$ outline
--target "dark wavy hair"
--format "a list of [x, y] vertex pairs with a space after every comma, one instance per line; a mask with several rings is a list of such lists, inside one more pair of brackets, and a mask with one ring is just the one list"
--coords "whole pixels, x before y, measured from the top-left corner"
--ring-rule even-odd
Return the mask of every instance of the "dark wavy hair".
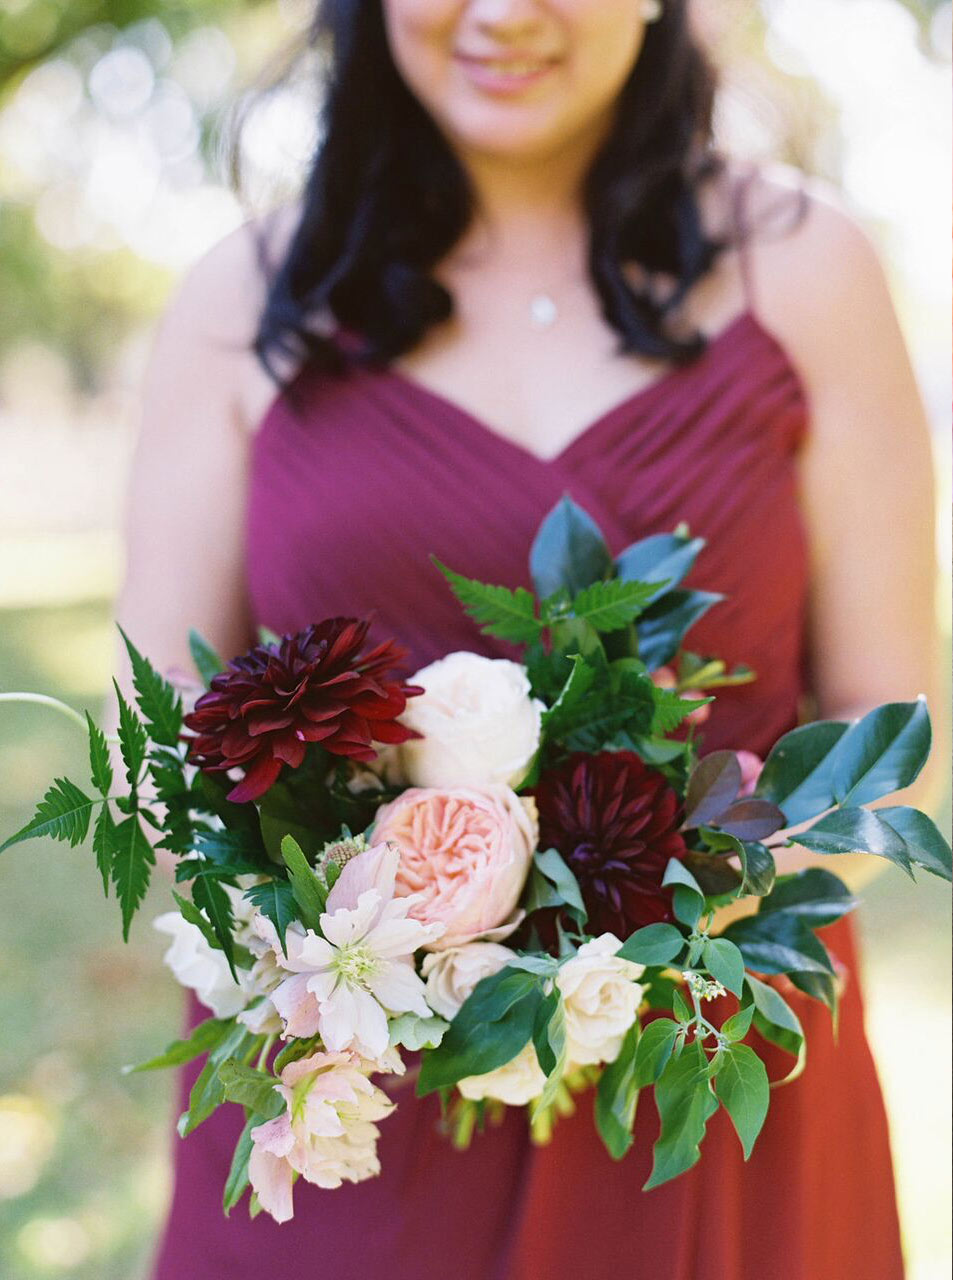
[[[475, 198], [462, 165], [430, 117], [400, 77], [389, 50], [380, 0], [321, 0], [307, 43], [323, 55], [326, 79], [321, 136], [305, 185], [298, 224], [282, 261], [272, 273], [253, 348], [267, 370], [280, 382], [274, 357], [281, 355], [329, 371], [339, 371], [346, 361], [327, 318], [357, 338], [346, 359], [381, 365], [416, 346], [430, 327], [451, 317], [453, 297], [432, 275], [433, 268], [456, 244], [474, 217]], [[728, 243], [705, 232], [699, 206], [699, 186], [724, 168], [710, 140], [716, 76], [689, 28], [688, 0], [665, 0], [661, 18], [647, 26], [642, 50], [619, 96], [614, 124], [588, 172], [581, 195], [590, 230], [588, 268], [605, 317], [620, 335], [619, 351], [684, 363], [698, 356], [705, 345], [702, 335], [678, 333], [673, 322], [679, 304]], [[663, 276], [669, 284], [663, 296], [658, 283]]]

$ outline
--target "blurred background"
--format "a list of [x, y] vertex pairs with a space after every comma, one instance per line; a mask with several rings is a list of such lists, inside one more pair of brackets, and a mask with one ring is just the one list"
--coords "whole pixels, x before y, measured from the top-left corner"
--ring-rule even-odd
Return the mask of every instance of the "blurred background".
[[[112, 600], [119, 584], [124, 479], [135, 435], [139, 382], [154, 322], [176, 280], [194, 259], [240, 222], [293, 194], [314, 139], [315, 67], [268, 87], [313, 7], [306, 0], [2, 0], [0, 24], [0, 689], [43, 690], [98, 713], [109, 678]], [[7, 1280], [140, 1280], [168, 1199], [173, 1107], [171, 1075], [122, 1076], [122, 1065], [149, 1057], [178, 1032], [179, 990], [161, 966], [162, 942], [146, 922], [166, 906], [161, 887], [138, 920], [131, 947], [121, 945], [116, 908], [103, 904], [89, 851], [36, 843], [17, 847], [0, 863], [0, 1274]], [[834, 182], [880, 246], [935, 433], [940, 512], [949, 511], [950, 2], [937, 0], [696, 0], [698, 15], [725, 76], [718, 123], [724, 145], [740, 155], [778, 157]], [[917, 886], [892, 873], [874, 884], [859, 914], [861, 933], [879, 945], [865, 957], [869, 1025], [890, 1111], [910, 1280], [937, 1280], [950, 1275], [950, 888], [925, 875]], [[84, 742], [68, 724], [40, 707], [0, 709], [0, 834], [18, 829], [52, 776], [83, 771]], [[949, 631], [950, 547], [938, 532], [941, 625]], [[233, 191], [229, 141], [241, 116], [242, 198]]]

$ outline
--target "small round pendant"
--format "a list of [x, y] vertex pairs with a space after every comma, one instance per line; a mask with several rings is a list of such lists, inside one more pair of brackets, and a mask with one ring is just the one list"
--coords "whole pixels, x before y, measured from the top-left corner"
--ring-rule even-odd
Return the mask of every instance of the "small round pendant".
[[532, 298], [530, 302], [530, 321], [533, 328], [538, 329], [545, 329], [551, 327], [558, 315], [557, 307], [551, 296], [545, 293], [540, 293]]

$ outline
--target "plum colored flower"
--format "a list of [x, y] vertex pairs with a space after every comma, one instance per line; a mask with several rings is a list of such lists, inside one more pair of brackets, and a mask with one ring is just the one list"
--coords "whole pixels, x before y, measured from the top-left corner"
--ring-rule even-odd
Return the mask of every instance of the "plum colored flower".
[[379, 1133], [375, 1122], [387, 1116], [395, 1105], [367, 1077], [367, 1065], [351, 1053], [318, 1053], [287, 1064], [275, 1086], [287, 1105], [284, 1113], [251, 1129], [252, 1148], [248, 1166], [249, 1180], [262, 1206], [279, 1224], [293, 1218], [293, 1175], [297, 1174], [318, 1187], [337, 1188], [345, 1181], [358, 1182], [380, 1173], [376, 1149]]
[[577, 878], [588, 913], [588, 930], [595, 934], [609, 932], [624, 939], [639, 927], [671, 918], [671, 894], [661, 884], [669, 858], [682, 858], [688, 850], [678, 829], [682, 818], [681, 801], [662, 774], [646, 765], [634, 752], [618, 751], [593, 754], [575, 753], [543, 776], [535, 790], [539, 811], [540, 848], [556, 847]]
[[413, 1012], [424, 1018], [431, 1017], [423, 983], [414, 969], [413, 952], [438, 938], [444, 929], [441, 923], [423, 924], [407, 917], [414, 899], [393, 897], [399, 852], [380, 843], [348, 861], [327, 899], [327, 910], [318, 918], [323, 937], [310, 930], [286, 932], [287, 955], [281, 951], [272, 923], [262, 916], [255, 923], [261, 935], [271, 942], [279, 965], [292, 973], [271, 994], [271, 1000], [282, 1019], [286, 1036], [305, 1038], [319, 1033], [328, 1051], [352, 1049], [371, 1059], [379, 1059], [389, 1045], [388, 1014]]
[[410, 915], [426, 923], [441, 922], [445, 927], [436, 948], [461, 945], [480, 936], [498, 941], [520, 923], [513, 916], [537, 846], [536, 806], [532, 798], [522, 798], [500, 783], [479, 788], [463, 787], [443, 789], [411, 788], [377, 811], [374, 839], [392, 842], [401, 850], [396, 893], [416, 895]]
[[227, 664], [227, 670], [213, 677], [209, 691], [201, 696], [183, 722], [196, 735], [189, 740], [189, 759], [208, 773], [241, 768], [246, 776], [228, 792], [232, 802], [257, 800], [276, 781], [284, 765], [301, 766], [309, 743], [319, 742], [330, 754], [365, 761], [376, 758], [375, 742], [395, 745], [416, 735], [413, 730], [397, 722], [410, 697], [421, 690], [401, 681], [394, 668], [407, 655], [391, 640], [363, 652], [369, 624], [363, 620], [335, 616], [270, 645], [258, 645]]

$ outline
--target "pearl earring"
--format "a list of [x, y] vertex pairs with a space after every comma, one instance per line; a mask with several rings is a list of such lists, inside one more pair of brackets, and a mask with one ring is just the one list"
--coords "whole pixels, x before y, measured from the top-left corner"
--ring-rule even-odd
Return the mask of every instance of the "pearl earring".
[[649, 23], [656, 21], [662, 16], [662, 7], [661, 0], [642, 0], [641, 9], [641, 14], [644, 22]]

